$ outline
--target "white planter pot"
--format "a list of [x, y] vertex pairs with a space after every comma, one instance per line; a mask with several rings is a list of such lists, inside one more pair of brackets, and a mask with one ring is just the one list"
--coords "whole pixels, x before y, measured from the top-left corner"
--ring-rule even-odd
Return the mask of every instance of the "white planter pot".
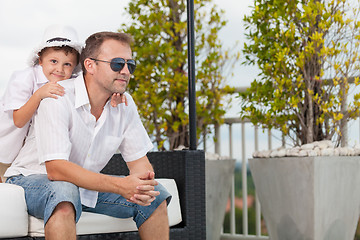
[[295, 157], [273, 158], [256, 158], [248, 160], [250, 167], [268, 231], [271, 240], [354, 240], [356, 228], [359, 217], [360, 201], [360, 157], [340, 156], [323, 157]]
[[213, 160], [206, 159], [205, 162], [206, 175], [205, 173], [206, 183], [206, 240], [219, 240], [224, 219], [225, 214], [226, 206], [229, 196], [235, 168], [235, 159], [231, 159]]

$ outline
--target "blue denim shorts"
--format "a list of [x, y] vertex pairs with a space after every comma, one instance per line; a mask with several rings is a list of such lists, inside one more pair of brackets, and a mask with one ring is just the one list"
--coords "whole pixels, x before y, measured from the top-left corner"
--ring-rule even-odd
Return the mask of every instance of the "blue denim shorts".
[[50, 181], [45, 173], [36, 175], [25, 176], [21, 175], [10, 177], [5, 182], [18, 185], [23, 187], [25, 191], [25, 198], [29, 214], [37, 218], [44, 219], [44, 225], [46, 224], [56, 206], [62, 202], [70, 202], [73, 204], [76, 214], [76, 222], [78, 221], [81, 215], [82, 211], [98, 213], [119, 218], [128, 218], [132, 217], [138, 228], [144, 223], [161, 203], [165, 200], [169, 203], [171, 199], [171, 195], [167, 191], [161, 184], [155, 186], [155, 190], [160, 192], [160, 195], [154, 200], [150, 206], [142, 206], [129, 202], [120, 195], [112, 193], [105, 193], [99, 192], [97, 203], [94, 209], [82, 205], [80, 200], [79, 189], [77, 186], [71, 183], [62, 181]]

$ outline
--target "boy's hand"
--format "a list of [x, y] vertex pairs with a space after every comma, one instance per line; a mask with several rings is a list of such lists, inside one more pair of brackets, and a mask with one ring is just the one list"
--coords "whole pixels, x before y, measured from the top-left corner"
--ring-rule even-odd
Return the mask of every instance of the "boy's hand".
[[111, 96], [111, 101], [110, 103], [112, 107], [116, 107], [118, 104], [125, 103], [126, 106], [128, 106], [127, 99], [125, 95], [123, 94], [117, 93], [113, 93], [112, 98]]
[[64, 87], [56, 83], [54, 83], [48, 82], [36, 91], [34, 94], [36, 94], [41, 100], [45, 98], [49, 97], [57, 99], [57, 96], [62, 96], [65, 94]]

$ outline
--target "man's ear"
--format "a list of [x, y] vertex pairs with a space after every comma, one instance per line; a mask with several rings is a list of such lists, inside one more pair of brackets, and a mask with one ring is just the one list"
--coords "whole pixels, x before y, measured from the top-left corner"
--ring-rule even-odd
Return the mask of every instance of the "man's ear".
[[86, 58], [84, 61], [84, 66], [87, 72], [91, 74], [95, 73], [94, 72], [95, 61], [91, 60], [90, 58]]

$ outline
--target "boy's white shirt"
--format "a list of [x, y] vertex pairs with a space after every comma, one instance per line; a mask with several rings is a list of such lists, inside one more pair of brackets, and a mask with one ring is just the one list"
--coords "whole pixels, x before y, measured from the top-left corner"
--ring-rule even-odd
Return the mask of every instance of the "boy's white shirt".
[[13, 110], [19, 109], [21, 107], [27, 102], [34, 92], [48, 82], [48, 81], [42, 70], [42, 66], [36, 65], [36, 66], [27, 68], [13, 73], [10, 79], [6, 90], [0, 102], [0, 145], [1, 149], [0, 154], [0, 162], [7, 163], [12, 163], [23, 145], [24, 140], [28, 132], [30, 121], [22, 128], [18, 128], [14, 125], [13, 118]]

